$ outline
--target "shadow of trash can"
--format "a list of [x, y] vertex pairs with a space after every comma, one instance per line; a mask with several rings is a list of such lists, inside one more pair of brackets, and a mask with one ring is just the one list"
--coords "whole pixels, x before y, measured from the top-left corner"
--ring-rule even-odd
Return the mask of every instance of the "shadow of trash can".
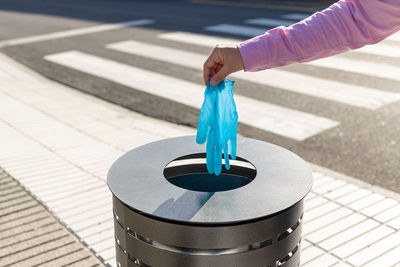
[[257, 140], [240, 137], [237, 142], [238, 155], [236, 160], [231, 160], [231, 169], [218, 176], [208, 174], [206, 169], [205, 146], [196, 144], [194, 135], [163, 140], [147, 144], [132, 150], [120, 157], [111, 167], [108, 174], [108, 184], [113, 196], [113, 205], [117, 266], [186, 267], [272, 267], [281, 266], [286, 267], [299, 266], [304, 198], [312, 188], [312, 173], [309, 165], [292, 152], [275, 145]]

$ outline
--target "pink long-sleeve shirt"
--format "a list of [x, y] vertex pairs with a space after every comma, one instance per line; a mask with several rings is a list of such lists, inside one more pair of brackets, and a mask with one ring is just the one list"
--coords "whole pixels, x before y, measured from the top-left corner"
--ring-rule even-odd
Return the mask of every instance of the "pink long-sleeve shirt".
[[288, 27], [281, 26], [270, 30], [264, 34], [253, 38], [243, 42], [238, 45], [244, 63], [245, 71], [255, 71], [287, 65], [296, 62], [304, 62], [330, 56], [352, 49], [356, 49], [368, 44], [374, 44], [384, 39], [394, 33], [400, 30], [400, 0], [341, 0], [325, 10], [318, 12], [306, 19]]

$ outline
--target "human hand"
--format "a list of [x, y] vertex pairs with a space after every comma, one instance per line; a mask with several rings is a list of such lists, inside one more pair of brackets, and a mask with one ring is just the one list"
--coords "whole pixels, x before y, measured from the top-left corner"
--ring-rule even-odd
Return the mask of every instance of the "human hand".
[[224, 79], [228, 75], [234, 72], [244, 69], [244, 64], [240, 52], [236, 46], [227, 46], [217, 45], [212, 52], [206, 61], [203, 66], [203, 77], [205, 85], [207, 85], [210, 78], [211, 78], [210, 85], [214, 86]]

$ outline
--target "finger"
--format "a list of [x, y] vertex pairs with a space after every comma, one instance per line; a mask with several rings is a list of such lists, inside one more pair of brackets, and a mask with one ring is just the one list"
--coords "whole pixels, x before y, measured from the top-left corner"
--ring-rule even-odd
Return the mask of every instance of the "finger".
[[230, 140], [230, 147], [231, 157], [234, 161], [236, 158], [236, 136], [235, 136], [231, 139]]
[[213, 76], [223, 68], [223, 65], [221, 64], [216, 64], [215, 68], [212, 70], [212, 75], [210, 76]]
[[215, 69], [216, 65], [221, 64], [222, 64], [219, 57], [217, 55], [216, 50], [215, 48], [209, 57], [208, 57], [203, 66], [203, 79], [206, 86], [209, 80], [213, 69]]
[[205, 123], [203, 123], [199, 121], [199, 123], [196, 136], [196, 143], [198, 144], [202, 144], [206, 141], [208, 130], [209, 132], [209, 126]]
[[230, 74], [227, 67], [224, 65], [221, 69], [212, 76], [210, 83], [211, 86], [214, 86], [220, 82], [224, 79], [225, 79], [228, 74]]
[[228, 171], [230, 169], [229, 158], [228, 144], [227, 141], [224, 145], [224, 153], [223, 153], [225, 161], [225, 167]]
[[207, 86], [209, 80], [212, 75], [211, 72], [211, 71], [208, 67], [207, 70], [204, 66], [203, 71], [203, 76], [204, 84]]
[[214, 106], [215, 92], [210, 91], [206, 89], [205, 94], [204, 101], [200, 110], [200, 112], [197, 131], [196, 141], [198, 144], [202, 144], [206, 141], [208, 133], [210, 127], [210, 123], [215, 115]]
[[210, 115], [210, 111], [207, 106], [207, 98], [205, 98], [205, 100], [200, 111], [199, 119], [198, 124], [196, 137], [196, 141], [198, 144], [202, 144], [206, 141], [208, 132], [210, 127], [209, 128]]
[[211, 135], [213, 131], [211, 130], [208, 135], [206, 147], [206, 164], [207, 170], [209, 174], [213, 174], [214, 172], [214, 146], [213, 141]]
[[204, 67], [203, 70], [203, 77], [204, 83], [207, 87], [208, 81], [209, 81], [211, 76], [213, 75], [212, 70], [212, 69]]
[[215, 156], [214, 160], [215, 164], [214, 171], [215, 175], [218, 176], [221, 174], [222, 168], [222, 149], [217, 143], [215, 146]]

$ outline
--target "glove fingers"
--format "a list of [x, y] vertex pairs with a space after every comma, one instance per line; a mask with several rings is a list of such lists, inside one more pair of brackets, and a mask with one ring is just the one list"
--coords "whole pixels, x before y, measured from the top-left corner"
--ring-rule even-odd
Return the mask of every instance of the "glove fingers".
[[230, 150], [232, 159], [235, 160], [236, 158], [236, 136], [233, 136], [231, 140], [230, 138]]
[[199, 120], [198, 125], [196, 140], [197, 143], [202, 144], [206, 141], [210, 124], [214, 120], [215, 116], [215, 106], [216, 94], [215, 90], [210, 90], [208, 86], [207, 87], [204, 94], [204, 101], [200, 110]]
[[225, 142], [224, 147], [224, 151], [223, 155], [224, 154], [225, 163], [225, 167], [228, 171], [230, 169], [229, 156], [228, 146], [228, 142]]
[[199, 144], [203, 144], [206, 140], [209, 129], [209, 126], [204, 122], [199, 120], [198, 129], [197, 128], [196, 142]]
[[221, 150], [220, 146], [216, 145], [215, 148], [215, 153], [214, 164], [215, 162], [214, 172], [216, 176], [220, 175], [222, 170], [222, 148]]
[[[211, 139], [213, 138], [209, 138], [207, 142], [206, 149], [206, 164], [208, 173], [211, 174], [214, 172], [214, 145]], [[209, 131], [209, 133], [211, 132], [213, 131]]]

